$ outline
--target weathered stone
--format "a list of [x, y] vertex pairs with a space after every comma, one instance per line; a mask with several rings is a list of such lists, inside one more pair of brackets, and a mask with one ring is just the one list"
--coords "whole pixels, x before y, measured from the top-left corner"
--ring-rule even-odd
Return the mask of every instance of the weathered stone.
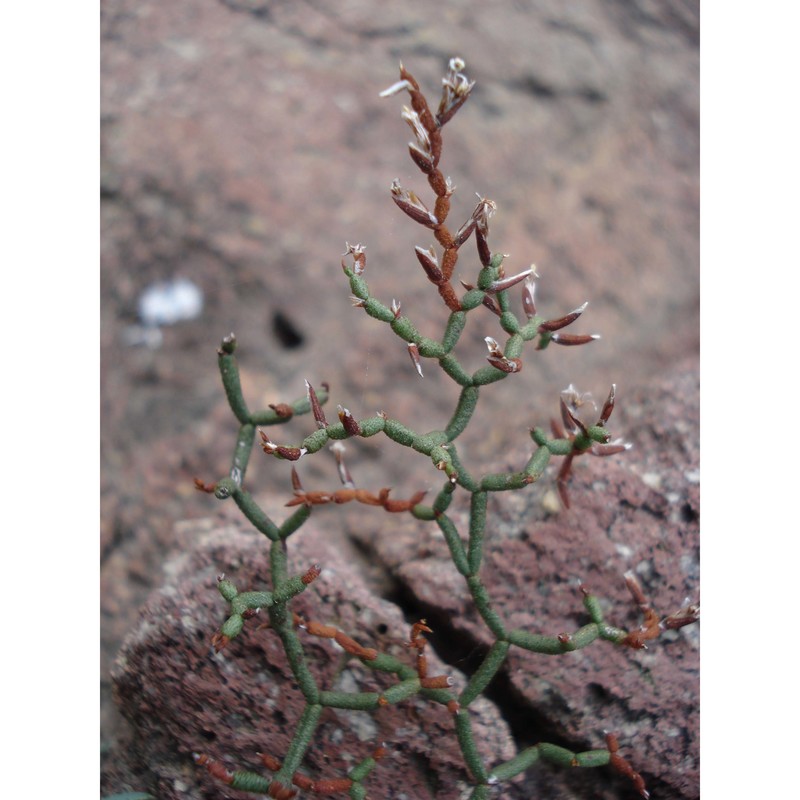
[[[116, 755], [125, 762], [105, 775], [108, 791], [118, 791], [126, 773], [138, 776], [164, 800], [246, 796], [215, 782], [192, 759], [192, 753], [205, 753], [229, 767], [266, 773], [256, 757], [258, 751], [282, 758], [305, 704], [289, 668], [278, 637], [260, 626], [258, 617], [248, 622], [243, 632], [218, 654], [211, 652], [210, 640], [230, 611], [215, 587], [220, 571], [242, 591], [267, 587], [268, 545], [258, 533], [200, 522], [183, 524], [177, 533], [184, 550], [166, 565], [167, 585], [155, 594], [143, 610], [139, 624], [126, 639], [112, 671], [116, 701], [131, 726], [131, 739]], [[446, 708], [418, 698], [373, 713], [326, 710], [303, 767], [318, 777], [340, 777], [385, 740], [389, 752], [370, 778], [370, 787], [395, 787], [384, 797], [458, 797], [467, 776], [453, 731], [453, 720]], [[415, 657], [404, 645], [410, 629], [397, 607], [378, 598], [359, 575], [358, 558], [347, 558], [349, 547], [339, 534], [323, 533], [319, 527], [310, 524], [290, 540], [293, 572], [301, 574], [314, 562], [323, 565], [322, 575], [292, 605], [304, 617], [337, 627], [363, 645], [390, 653], [412, 665]], [[303, 636], [309, 665], [321, 688], [348, 691], [380, 691], [395, 682], [391, 677], [372, 672], [330, 640]], [[507, 727], [494, 706], [485, 700], [472, 710], [476, 735], [483, 755], [510, 758], [515, 751]], [[430, 653], [429, 675], [452, 674], [460, 686], [464, 677]]]
[[[520, 426], [542, 425], [554, 410], [558, 391], [571, 382], [599, 394], [615, 380], [622, 396], [698, 348], [698, 3], [580, 1], [495, 5], [464, 0], [433, 11], [428, 4], [379, 4], [356, 0], [327, 5], [229, 1], [185, 5], [123, 1], [103, 4], [102, 169], [102, 645], [104, 770], [125, 767], [115, 742], [122, 729], [110, 699], [108, 669], [139, 605], [162, 582], [161, 567], [174, 549], [173, 523], [213, 507], [192, 489], [193, 476], [214, 482], [225, 471], [235, 429], [220, 390], [214, 354], [222, 335], [236, 331], [245, 391], [252, 408], [301, 396], [304, 380], [331, 382], [333, 404], [342, 402], [359, 418], [382, 410], [420, 430], [442, 427], [457, 395], [432, 365], [419, 380], [402, 341], [349, 305], [339, 262], [345, 240], [367, 243], [367, 277], [374, 294], [388, 304], [395, 296], [424, 334], [439, 337], [446, 312], [416, 263], [412, 246], [432, 244], [390, 201], [389, 185], [396, 176], [423, 195], [425, 188], [404, 150], [409, 133], [398, 117], [403, 98], [380, 100], [376, 94], [395, 80], [400, 58], [434, 98], [449, 57], [461, 54], [477, 83], [472, 99], [446, 128], [443, 167], [457, 185], [450, 219], [455, 227], [471, 213], [475, 190], [498, 202], [490, 239], [493, 249], [511, 253], [506, 265], [511, 274], [535, 261], [541, 274], [539, 305], [554, 317], [590, 299], [579, 329], [603, 334], [603, 341], [584, 347], [523, 354], [524, 370], [493, 392], [463, 444], [470, 461], [485, 466], [517, 448]], [[205, 303], [201, 318], [164, 329], [159, 349], [129, 346], [139, 294], [151, 282], [185, 276], [204, 289]], [[348, 456], [356, 478], [403, 496], [431, 481], [418, 456], [392, 448], [381, 438], [353, 446]], [[255, 455], [249, 477], [261, 492], [287, 499], [289, 473]], [[461, 350], [471, 369], [485, 364], [484, 336], [498, 332], [489, 312], [468, 327]], [[647, 453], [642, 477], [672, 495], [668, 458]], [[322, 456], [302, 466], [309, 488], [330, 488], [338, 478]], [[460, 256], [455, 276], [473, 282], [478, 265], [470, 242]], [[689, 519], [698, 512], [696, 483], [684, 504], [668, 506]], [[282, 429], [291, 444], [310, 431], [301, 420]], [[642, 442], [658, 433], [662, 446], [671, 438], [640, 419]]]
[[[699, 379], [696, 361], [691, 361], [640, 391], [619, 398], [609, 429], [634, 442], [632, 451], [605, 459], [585, 457], [576, 460], [570, 485], [571, 509], [551, 515], [546, 501], [557, 465], [538, 483], [523, 491], [490, 496], [486, 549], [481, 574], [495, 608], [509, 627], [551, 635], [573, 632], [589, 621], [578, 586], [583, 583], [601, 599], [608, 623], [631, 631], [642, 623], [624, 583], [623, 573], [633, 570], [654, 608], [664, 617], [699, 597]], [[518, 743], [552, 740], [576, 750], [602, 746], [602, 730], [618, 731], [624, 749], [657, 796], [688, 800], [699, 795], [699, 635], [697, 625], [661, 635], [646, 651], [633, 651], [597, 641], [585, 649], [559, 656], [546, 656], [512, 648], [493, 698], [513, 721]], [[446, 543], [434, 524], [403, 522], [389, 537], [353, 523], [352, 533], [399, 584], [408, 604], [438, 627], [450, 663], [468, 660], [476, 668], [476, 651], [483, 653], [495, 640], [474, 609], [466, 584], [452, 565]], [[517, 457], [493, 464], [486, 472], [510, 471], [528, 458], [522, 450]], [[571, 778], [547, 776], [549, 797], [559, 797], [557, 786], [570, 785]], [[448, 513], [466, 539], [467, 515], [463, 509]], [[534, 769], [524, 791], [545, 790]], [[587, 778], [596, 788], [604, 785], [604, 776]], [[538, 727], [525, 732], [526, 715]]]

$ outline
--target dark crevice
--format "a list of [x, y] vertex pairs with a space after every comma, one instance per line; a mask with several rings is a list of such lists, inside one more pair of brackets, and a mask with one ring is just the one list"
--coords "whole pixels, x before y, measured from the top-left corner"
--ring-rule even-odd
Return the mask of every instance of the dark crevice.
[[271, 21], [270, 0], [262, 0], [262, 2], [248, 2], [245, 0], [220, 0], [221, 4], [230, 10], [239, 13], [245, 13], [261, 21]]
[[630, 509], [634, 511], [639, 510], [647, 513], [657, 520], [664, 520], [665, 518], [664, 508], [660, 506], [655, 506], [646, 501], [640, 504], [636, 504], [622, 498], [619, 503], [620, 508]]
[[393, 26], [355, 29], [355, 33], [359, 36], [366, 39], [375, 39], [399, 37], [412, 35], [416, 31], [416, 27], [408, 25], [402, 24]]
[[561, 99], [576, 98], [587, 103], [595, 105], [608, 102], [608, 96], [597, 88], [589, 86], [574, 88], [559, 88], [547, 83], [536, 75], [530, 74], [508, 83], [511, 88], [533, 96], [541, 100], [553, 101]]
[[[488, 651], [488, 647], [476, 641], [462, 630], [452, 628], [452, 619], [438, 608], [421, 602], [388, 568], [384, 568], [385, 574], [382, 584], [385, 588], [381, 598], [398, 607], [410, 625], [424, 618], [434, 632], [428, 636], [429, 645], [442, 661], [464, 673], [467, 678], [471, 677], [479, 667]], [[513, 684], [505, 668], [502, 668], [482, 694], [494, 704], [509, 727], [511, 735], [518, 749], [523, 749], [539, 742], [546, 741], [576, 751], [585, 750], [590, 742], [571, 738], [551, 719], [536, 708]], [[379, 557], [366, 543], [353, 539], [354, 546], [375, 566], [379, 564]]]
[[272, 330], [275, 336], [283, 347], [287, 349], [294, 349], [304, 345], [305, 337], [298, 327], [294, 324], [292, 320], [281, 311], [277, 311], [273, 314], [272, 321]]
[[545, 83], [534, 75], [528, 75], [510, 83], [511, 87], [524, 92], [529, 93], [540, 99], [550, 100], [555, 98], [558, 93], [553, 87]]
[[688, 523], [696, 523], [699, 519], [699, 515], [689, 502], [685, 502], [680, 509], [680, 516], [682, 521]]

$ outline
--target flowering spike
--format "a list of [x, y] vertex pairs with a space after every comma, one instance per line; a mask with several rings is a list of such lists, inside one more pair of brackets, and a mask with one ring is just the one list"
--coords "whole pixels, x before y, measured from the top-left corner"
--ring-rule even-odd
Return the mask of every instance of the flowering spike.
[[467, 99], [476, 82], [468, 80], [462, 71], [465, 67], [465, 62], [459, 58], [452, 58], [449, 63], [449, 70], [443, 81], [443, 93], [436, 117], [440, 127], [447, 123]]
[[[275, 625], [305, 703], [283, 763], [271, 755], [260, 756], [271, 778], [244, 771], [233, 772], [199, 754], [195, 760], [232, 788], [277, 799], [338, 794], [364, 798], [369, 790], [364, 781], [386, 748], [377, 747], [343, 777], [317, 778], [302, 766], [325, 709], [338, 708], [369, 713], [421, 693], [424, 699], [444, 704], [452, 716], [468, 780], [475, 796], [500, 792], [488, 788], [509, 780], [539, 759], [570, 767], [593, 767], [608, 763], [630, 779], [643, 797], [649, 797], [642, 778], [619, 753], [616, 738], [609, 734], [606, 749], [574, 753], [562, 746], [540, 742], [487, 771], [490, 755], [479, 754], [472, 731], [475, 718], [468, 709], [504, 666], [509, 646], [553, 654], [579, 649], [597, 638], [640, 649], [663, 631], [680, 628], [699, 619], [699, 606], [686, 599], [680, 611], [659, 620], [632, 573], [625, 576], [644, 623], [630, 632], [605, 624], [600, 601], [580, 584], [591, 623], [576, 631], [544, 636], [518, 629], [490, 602], [486, 571], [481, 569], [494, 511], [488, 498], [525, 487], [544, 473], [551, 457], [561, 458], [555, 484], [564, 507], [570, 508], [569, 481], [576, 459], [582, 455], [607, 456], [627, 450], [631, 445], [612, 439], [607, 424], [615, 406], [615, 385], [598, 414], [596, 405], [570, 385], [560, 398], [560, 419], [551, 422], [552, 438], [538, 426], [530, 432], [537, 449], [521, 471], [474, 476], [462, 464], [455, 442], [473, 421], [480, 394], [495, 381], [522, 368], [521, 351], [528, 341], [541, 350], [552, 342], [566, 346], [586, 344], [599, 336], [561, 333], [586, 310], [586, 303], [561, 317], [547, 320], [537, 314], [535, 265], [515, 275], [505, 275], [502, 252], [492, 253], [488, 241], [490, 221], [497, 205], [482, 195], [468, 219], [455, 233], [447, 228], [454, 185], [439, 167], [443, 141], [441, 128], [466, 101], [474, 85], [463, 73], [464, 61], [454, 58], [442, 83], [442, 99], [435, 114], [413, 76], [401, 64], [399, 80], [380, 95], [410, 94], [400, 116], [414, 133], [408, 145], [410, 157], [428, 180], [424, 200], [394, 180], [390, 194], [403, 213], [432, 232], [432, 248], [415, 247], [417, 260], [450, 312], [441, 341], [423, 336], [403, 313], [398, 298], [386, 303], [374, 299], [363, 277], [366, 261], [364, 245], [347, 243], [342, 259], [354, 305], [386, 324], [405, 342], [418, 376], [423, 377], [422, 356], [428, 358], [461, 388], [455, 410], [444, 428], [422, 434], [381, 412], [359, 422], [348, 409], [338, 405], [338, 424], [328, 424], [322, 406], [328, 392], [320, 398], [306, 380], [307, 401], [269, 406], [273, 410], [251, 415], [242, 397], [232, 335], [222, 342], [220, 368], [226, 393], [240, 426], [230, 474], [211, 487], [196, 479], [197, 488], [223, 499], [236, 493], [237, 505], [251, 523], [271, 540], [269, 558], [273, 592], [241, 591], [221, 574], [216, 589], [231, 609], [210, 642], [218, 652], [249, 625], [257, 629]], [[494, 640], [462, 693], [452, 692], [453, 678], [434, 674], [426, 652], [428, 626], [424, 619], [411, 626], [410, 642], [416, 672], [393, 655], [391, 639], [382, 653], [364, 646], [336, 626], [303, 618], [287, 604], [321, 575], [318, 563], [290, 577], [288, 538], [307, 520], [315, 506], [354, 503], [391, 513], [410, 513], [416, 520], [435, 523], [472, 601], [466, 613], [481, 618]], [[427, 458], [442, 472], [442, 487], [431, 504], [424, 504], [425, 490], [399, 499], [386, 487], [373, 490], [356, 486], [346, 464], [344, 438], [378, 435]], [[295, 509], [280, 526], [273, 523], [249, 493], [241, 491], [256, 427], [258, 444], [267, 454], [294, 462], [307, 453], [331, 448], [341, 484], [332, 489], [305, 490], [294, 464], [290, 464], [292, 496], [286, 505]], [[390, 688], [344, 690], [328, 691], [318, 680], [318, 670], [305, 662], [307, 636], [325, 638], [374, 669], [393, 675]], [[489, 364], [470, 374], [462, 364], [459, 343], [470, 312], [482, 304], [499, 317], [500, 341], [486, 336]], [[269, 440], [268, 425], [308, 411], [316, 427], [303, 441], [305, 447], [285, 447]], [[475, 287], [462, 281], [467, 293], [457, 297], [459, 249], [473, 233], [482, 268]], [[524, 324], [511, 309], [507, 289], [520, 286]], [[247, 621], [269, 608], [270, 621], [260, 626]], [[453, 514], [447, 512], [452, 499], [472, 497]], [[316, 753], [311, 763], [325, 761], [325, 753]], [[483, 425], [498, 421], [491, 410]]]

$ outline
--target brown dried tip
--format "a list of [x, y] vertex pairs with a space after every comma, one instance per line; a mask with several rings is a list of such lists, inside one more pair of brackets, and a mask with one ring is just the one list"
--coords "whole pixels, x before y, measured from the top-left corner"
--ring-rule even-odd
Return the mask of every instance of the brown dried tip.
[[600, 334], [582, 335], [577, 335], [561, 333], [554, 333], [551, 337], [551, 341], [562, 346], [577, 346], [586, 344], [601, 338]]
[[570, 509], [570, 503], [567, 486], [569, 477], [571, 473], [572, 464], [574, 456], [572, 452], [566, 456], [557, 476], [556, 485], [558, 493], [563, 505], [565, 509]]
[[327, 422], [323, 410], [313, 386], [306, 379], [305, 382], [307, 395], [315, 421], [319, 429], [327, 427]]
[[[523, 287], [522, 298], [523, 309], [528, 319], [533, 318], [536, 314], [535, 293], [536, 285], [535, 281], [530, 278], [527, 278]], [[531, 264], [532, 274], [536, 276], [535, 266]]]
[[297, 792], [294, 790], [285, 786], [277, 781], [273, 781], [270, 785], [268, 791], [268, 796], [274, 800], [290, 800], [296, 796]]
[[415, 246], [415, 250], [418, 260], [425, 271], [428, 278], [434, 283], [438, 283], [445, 279], [439, 265], [438, 259], [435, 252], [432, 247], [426, 250], [419, 246]]
[[418, 642], [420, 641], [424, 644], [425, 640], [422, 634], [425, 633], [433, 633], [432, 629], [428, 627], [425, 619], [422, 619], [412, 625], [410, 640], [407, 644], [407, 646], [419, 646]]
[[280, 403], [278, 404], [269, 404], [269, 408], [273, 410], [280, 419], [289, 419], [293, 416], [294, 412], [291, 406], [285, 403]]
[[219, 653], [228, 645], [230, 641], [229, 637], [225, 636], [218, 631], [213, 635], [211, 640], [211, 644], [215, 652]]
[[349, 410], [339, 405], [338, 407], [338, 416], [346, 432], [351, 436], [358, 436], [361, 434], [361, 430], [355, 418]]
[[420, 198], [412, 191], [402, 188], [398, 180], [394, 179], [391, 188], [392, 198], [399, 208], [415, 221], [429, 228], [433, 229], [439, 224], [437, 219], [434, 214], [430, 212]]
[[275, 772], [279, 771], [282, 765], [278, 759], [268, 754], [259, 752], [255, 754], [260, 758], [265, 767], [271, 771]]
[[660, 625], [663, 630], [674, 630], [696, 622], [700, 619], [700, 603], [694, 603], [684, 607], [677, 612], [668, 616], [661, 621]]
[[346, 251], [343, 255], [342, 262], [343, 269], [347, 269], [346, 259], [348, 255], [353, 257], [353, 271], [356, 275], [360, 275], [364, 272], [366, 265], [365, 246], [360, 244], [352, 245], [346, 242]]
[[661, 628], [658, 616], [649, 604], [636, 577], [633, 572], [627, 571], [624, 576], [626, 584], [638, 608], [643, 615], [643, 623], [638, 630], [629, 632], [620, 644], [636, 649], [646, 649], [646, 642], [657, 638], [660, 634]]
[[495, 202], [478, 194], [479, 201], [473, 212], [472, 216], [476, 223], [476, 229], [484, 238], [488, 237], [489, 231], [489, 221], [496, 211], [497, 207]]
[[194, 478], [194, 485], [197, 490], [206, 493], [213, 494], [216, 489], [216, 484], [207, 484], [198, 478]]
[[443, 81], [443, 93], [436, 116], [438, 124], [442, 126], [447, 123], [467, 99], [476, 82], [468, 80], [462, 71], [465, 67], [465, 62], [459, 57], [450, 59], [448, 72]]
[[598, 424], [605, 425], [613, 411], [615, 403], [615, 398], [616, 384], [612, 384], [611, 389], [601, 411]]
[[529, 278], [530, 275], [533, 274], [533, 269], [529, 268], [521, 273], [508, 277], [499, 279], [493, 282], [487, 287], [486, 292], [493, 294], [505, 290]]
[[320, 564], [315, 564], [310, 568], [308, 569], [306, 573], [302, 576], [301, 581], [304, 585], [308, 585], [314, 581], [319, 576], [321, 572], [321, 568]]
[[618, 744], [617, 737], [611, 733], [606, 733], [606, 739], [607, 747], [610, 754], [610, 763], [612, 767], [621, 774], [633, 782], [634, 787], [645, 800], [649, 800], [650, 795], [646, 788], [643, 778], [634, 770], [627, 760], [618, 754]]
[[421, 678], [420, 683], [421, 687], [427, 689], [443, 689], [450, 688], [454, 683], [453, 677], [443, 675], [440, 676]]
[[567, 391], [562, 393], [560, 400], [560, 408], [562, 420], [565, 428], [571, 433], [577, 433], [579, 430], [584, 436], [588, 436], [588, 429], [578, 416], [573, 413], [570, 405], [565, 398], [565, 394], [573, 390], [571, 385]]
[[539, 325], [538, 332], [555, 332], [569, 325], [573, 322], [578, 319], [588, 306], [588, 301], [560, 318], [546, 321]]
[[492, 366], [506, 373], [513, 373], [520, 372], [522, 368], [522, 363], [520, 359], [516, 358], [509, 359], [503, 353], [496, 340], [487, 336], [485, 340], [490, 353], [487, 359]]
[[313, 781], [307, 789], [317, 794], [324, 795], [334, 794], [347, 791], [352, 787], [353, 783], [352, 779], [348, 778], [337, 778], [333, 779], [326, 779]]
[[419, 377], [424, 377], [422, 369], [421, 361], [418, 347], [415, 343], [411, 342], [407, 344], [409, 355], [414, 365]]
[[343, 443], [337, 440], [332, 443], [329, 448], [333, 453], [336, 461], [338, 474], [344, 487], [351, 489], [355, 489], [355, 483], [344, 460], [344, 454], [346, 449]]
[[261, 445], [264, 452], [269, 455], [274, 455], [285, 460], [294, 461], [298, 460], [307, 453], [307, 448], [301, 448], [280, 446], [273, 443], [262, 429], [257, 429], [261, 440]]
[[216, 779], [227, 784], [231, 784], [233, 780], [233, 774], [229, 771], [219, 762], [210, 759], [207, 755], [195, 753], [193, 756], [194, 761], [200, 766], [205, 766], [210, 775]]

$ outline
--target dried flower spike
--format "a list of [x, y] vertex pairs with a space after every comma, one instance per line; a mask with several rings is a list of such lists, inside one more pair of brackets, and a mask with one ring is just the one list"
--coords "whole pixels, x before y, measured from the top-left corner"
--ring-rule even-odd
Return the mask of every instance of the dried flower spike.
[[[391, 197], [404, 214], [433, 232], [434, 247], [415, 247], [416, 258], [450, 312], [441, 339], [424, 337], [394, 298], [388, 306], [372, 295], [365, 279], [365, 246], [348, 244], [341, 260], [354, 303], [404, 341], [415, 369], [422, 378], [422, 354], [461, 390], [454, 410], [444, 427], [423, 433], [417, 403], [409, 403], [402, 422], [382, 412], [359, 422], [344, 405], [337, 406], [339, 424], [329, 425], [321, 404], [328, 399], [305, 381], [306, 399], [270, 405], [271, 410], [252, 414], [245, 401], [234, 353], [234, 335], [223, 340], [218, 361], [228, 401], [240, 426], [229, 475], [212, 486], [195, 479], [196, 488], [223, 498], [234, 496], [239, 509], [268, 541], [269, 589], [243, 592], [220, 574], [216, 589], [227, 605], [225, 618], [210, 641], [218, 653], [243, 631], [249, 619], [261, 615], [254, 628], [280, 640], [303, 708], [288, 736], [283, 761], [267, 753], [259, 756], [270, 777], [243, 770], [233, 771], [203, 755], [195, 755], [196, 762], [233, 789], [281, 800], [303, 795], [369, 797], [376, 793], [365, 782], [386, 746], [364, 749], [361, 762], [348, 764], [347, 774], [320, 778], [307, 774], [306, 753], [328, 740], [318, 734], [318, 724], [327, 709], [349, 709], [373, 715], [382, 707], [410, 701], [444, 705], [453, 718], [454, 742], [461, 751], [472, 798], [484, 798], [539, 759], [568, 768], [609, 765], [629, 779], [644, 798], [649, 797], [642, 778], [620, 754], [617, 739], [609, 733], [606, 749], [574, 753], [562, 746], [543, 742], [527, 748], [488, 771], [471, 729], [478, 717], [469, 709], [504, 668], [510, 646], [555, 656], [602, 640], [641, 649], [662, 632], [698, 621], [700, 604], [685, 600], [682, 609], [660, 620], [632, 572], [624, 576], [643, 621], [630, 633], [605, 624], [601, 601], [580, 584], [591, 623], [576, 630], [546, 636], [511, 627], [487, 580], [485, 543], [497, 518], [494, 509], [506, 492], [520, 490], [543, 475], [552, 456], [563, 458], [555, 482], [564, 506], [569, 508], [568, 483], [575, 459], [584, 454], [607, 456], [629, 449], [606, 429], [615, 406], [616, 388], [613, 384], [599, 414], [590, 396], [570, 385], [560, 396], [558, 419], [551, 421], [552, 438], [537, 427], [530, 431], [537, 448], [523, 469], [477, 476], [464, 467], [457, 440], [473, 420], [479, 399], [509, 373], [520, 372], [523, 346], [583, 345], [600, 337], [562, 332], [585, 312], [586, 303], [562, 316], [546, 320], [537, 314], [535, 266], [508, 277], [503, 266], [504, 253], [491, 253], [487, 235], [496, 204], [482, 195], [469, 218], [454, 235], [446, 225], [455, 186], [439, 167], [443, 144], [442, 127], [467, 100], [475, 84], [465, 77], [463, 59], [452, 58], [442, 84], [442, 97], [435, 114], [413, 76], [400, 64], [400, 79], [380, 96], [409, 92], [401, 117], [413, 133], [408, 150], [434, 197], [431, 206], [394, 180]], [[457, 697], [450, 675], [430, 675], [426, 634], [432, 633], [424, 618], [412, 625], [407, 647], [413, 652], [416, 670], [408, 668], [407, 660], [364, 646], [330, 620], [306, 619], [291, 602], [322, 574], [318, 563], [301, 574], [290, 572], [292, 535], [323, 505], [330, 512], [347, 503], [360, 503], [365, 513], [410, 513], [418, 522], [435, 524], [452, 561], [450, 573], [469, 603], [466, 614], [479, 618], [494, 637]], [[447, 476], [432, 476], [442, 486], [429, 506], [423, 490], [395, 499], [387, 485], [377, 490], [357, 487], [345, 463], [343, 439], [374, 436], [423, 456]], [[334, 490], [305, 490], [295, 465], [290, 465], [292, 495], [281, 522], [274, 523], [249, 492], [241, 491], [253, 443], [269, 454], [292, 462], [328, 447], [333, 454], [340, 483]], [[330, 640], [345, 652], [338, 655], [360, 659], [357, 687], [338, 690], [328, 682], [330, 675], [310, 664], [309, 636]], [[488, 320], [508, 338], [485, 337], [489, 364], [470, 374], [460, 362], [468, 314], [483, 304], [499, 318]], [[268, 427], [308, 412], [316, 428], [296, 447], [275, 444], [267, 434]], [[459, 298], [454, 287], [460, 247], [474, 234], [481, 267], [478, 278], [461, 282], [467, 292]], [[520, 285], [524, 322], [511, 309], [507, 290]], [[322, 595], [312, 587], [305, 597], [304, 608], [315, 608]], [[485, 415], [483, 424], [501, 424], [500, 413]], [[330, 753], [322, 751], [311, 756], [318, 765], [327, 761]], [[448, 510], [455, 493], [462, 502], [455, 514]], [[374, 685], [370, 672], [383, 672], [386, 680]], [[327, 582], [342, 580], [333, 569]], [[436, 612], [443, 621], [448, 615], [442, 607]]]

